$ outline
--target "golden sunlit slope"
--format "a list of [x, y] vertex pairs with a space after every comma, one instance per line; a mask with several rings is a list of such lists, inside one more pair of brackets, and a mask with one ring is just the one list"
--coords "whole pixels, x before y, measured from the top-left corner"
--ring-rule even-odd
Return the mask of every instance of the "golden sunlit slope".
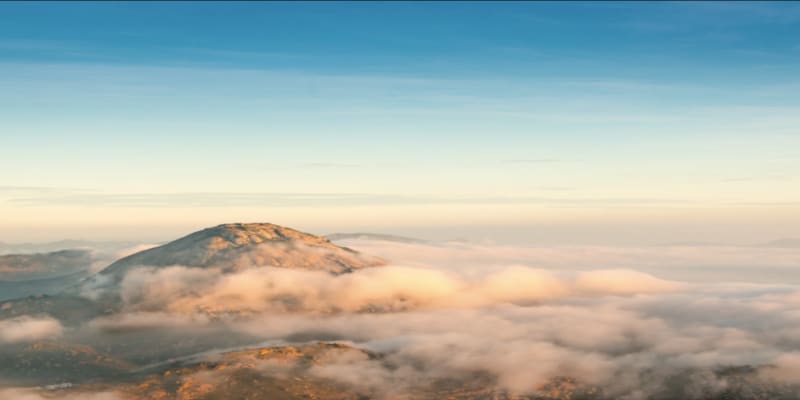
[[[172, 400], [252, 399], [257, 400], [300, 399], [357, 400], [376, 398], [411, 399], [515, 399], [497, 388], [486, 375], [469, 373], [459, 379], [432, 378], [423, 382], [417, 382], [418, 387], [408, 388], [384, 386], [383, 380], [390, 377], [370, 376], [375, 372], [368, 369], [371, 364], [392, 364], [381, 355], [340, 343], [317, 343], [305, 345], [262, 348], [225, 353], [215, 359], [190, 365], [167, 367], [155, 373], [121, 383], [113, 384], [81, 385], [66, 390], [60, 394], [103, 392], [115, 392], [120, 399], [133, 400], [155, 399]], [[561, 396], [550, 399], [570, 398]]]

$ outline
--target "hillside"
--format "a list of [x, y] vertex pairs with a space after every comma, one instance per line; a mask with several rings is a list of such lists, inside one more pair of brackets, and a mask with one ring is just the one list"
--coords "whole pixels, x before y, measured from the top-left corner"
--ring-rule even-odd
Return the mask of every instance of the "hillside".
[[121, 279], [129, 269], [139, 266], [152, 266], [159, 267], [177, 265], [201, 268], [218, 268], [227, 272], [234, 272], [253, 267], [270, 266], [274, 267], [322, 270], [337, 274], [384, 264], [383, 260], [373, 257], [363, 255], [353, 250], [333, 244], [328, 239], [273, 224], [264, 223], [236, 224], [221, 225], [199, 231], [161, 246], [146, 250], [121, 259], [108, 266], [100, 274]]

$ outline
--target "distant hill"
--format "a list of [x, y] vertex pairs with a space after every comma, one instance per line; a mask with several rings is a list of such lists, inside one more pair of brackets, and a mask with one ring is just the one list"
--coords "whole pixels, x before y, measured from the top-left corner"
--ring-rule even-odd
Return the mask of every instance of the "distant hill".
[[[85, 321], [100, 315], [116, 311], [119, 299], [114, 288], [130, 270], [141, 266], [166, 267], [178, 265], [197, 268], [214, 268], [226, 273], [267, 266], [282, 268], [316, 270], [338, 275], [364, 268], [384, 265], [386, 261], [331, 243], [328, 239], [281, 226], [265, 223], [243, 224], [238, 223], [221, 225], [199, 231], [163, 245], [145, 250], [117, 260], [97, 274], [83, 280], [85, 275], [68, 276], [62, 281], [57, 280], [29, 281], [30, 287], [0, 280], [0, 315], [0, 319], [27, 314], [47, 314], [69, 324]], [[80, 296], [86, 292], [92, 292], [102, 288], [104, 298], [92, 300]]]
[[116, 261], [100, 272], [101, 275], [112, 276], [119, 280], [132, 268], [139, 266], [163, 267], [177, 265], [202, 268], [218, 268], [227, 272], [238, 271], [253, 267], [268, 266], [299, 269], [322, 270], [337, 274], [385, 264], [381, 259], [364, 255], [356, 251], [333, 244], [327, 238], [316, 236], [289, 228], [267, 223], [236, 223], [221, 225], [196, 232], [161, 246], [142, 251]]
[[74, 249], [70, 250], [63, 250], [47, 253], [21, 254], [14, 254], [0, 255], [0, 280], [23, 280], [50, 277], [56, 275], [67, 275], [80, 271], [90, 269], [93, 259], [90, 251], [79, 249]]
[[371, 233], [334, 233], [324, 236], [332, 241], [351, 240], [373, 240], [395, 242], [414, 244], [425, 244], [429, 242], [419, 239], [387, 234]]
[[67, 239], [53, 242], [33, 243], [12, 243], [0, 242], [0, 254], [17, 254], [42, 253], [73, 249], [90, 249], [99, 250], [107, 252], [115, 252], [138, 245], [138, 242], [120, 241], [95, 241]]

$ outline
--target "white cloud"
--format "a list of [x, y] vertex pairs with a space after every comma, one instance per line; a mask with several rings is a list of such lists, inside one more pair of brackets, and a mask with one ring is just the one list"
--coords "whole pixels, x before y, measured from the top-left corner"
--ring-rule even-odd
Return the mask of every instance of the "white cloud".
[[91, 393], [69, 394], [60, 393], [56, 396], [38, 390], [22, 388], [12, 388], [4, 389], [0, 388], [0, 399], [17, 400], [51, 400], [57, 398], [63, 400], [122, 400], [122, 397], [114, 393], [109, 392], [97, 393]]
[[631, 270], [616, 269], [618, 270], [604, 270], [583, 272], [578, 275], [576, 281], [576, 287], [580, 292], [608, 294], [630, 295], [640, 293], [647, 293], [673, 291], [679, 290], [681, 286], [680, 284], [656, 278], [651, 275]]
[[[723, 282], [681, 282], [659, 278], [661, 271], [688, 267], [698, 260], [751, 259], [743, 250], [712, 250], [712, 255], [695, 249], [654, 248], [628, 252], [607, 248], [591, 248], [581, 252], [571, 248], [524, 248], [465, 244], [441, 246], [380, 243], [386, 252], [407, 254], [404, 262], [335, 276], [324, 272], [275, 268], [253, 268], [234, 273], [177, 266], [135, 269], [122, 280], [122, 313], [93, 320], [86, 332], [98, 335], [123, 332], [158, 336], [160, 329], [199, 334], [205, 326], [210, 336], [228, 332], [271, 344], [310, 340], [343, 340], [381, 355], [377, 358], [347, 352], [307, 371], [310, 375], [336, 380], [365, 395], [377, 398], [408, 393], [435, 378], [468, 378], [479, 371], [502, 389], [517, 393], [531, 393], [560, 377], [572, 376], [585, 388], [598, 388], [611, 398], [633, 400], [653, 397], [699, 399], [728, 390], [734, 382], [718, 372], [721, 366], [749, 366], [757, 369], [744, 380], [756, 384], [796, 385], [792, 372], [796, 368], [800, 331], [800, 287], [787, 284], [750, 284]], [[265, 365], [262, 374], [286, 374], [287, 370]], [[649, 267], [646, 272], [636, 268], [636, 258]], [[659, 253], [668, 255], [660, 267], [655, 259]], [[775, 265], [784, 262], [780, 256], [764, 261]]]
[[58, 337], [62, 334], [63, 328], [59, 321], [50, 317], [41, 317], [37, 318], [25, 316], [15, 318], [0, 320], [0, 343], [11, 343], [26, 342]]

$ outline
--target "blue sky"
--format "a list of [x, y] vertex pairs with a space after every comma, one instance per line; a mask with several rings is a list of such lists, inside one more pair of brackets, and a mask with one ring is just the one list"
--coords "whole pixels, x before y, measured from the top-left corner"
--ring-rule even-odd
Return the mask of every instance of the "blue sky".
[[152, 226], [167, 234], [232, 220], [271, 221], [323, 233], [329, 230], [378, 230], [430, 236], [465, 236], [464, 231], [511, 232], [537, 240], [604, 241], [609, 231], [620, 232], [620, 240], [724, 240], [745, 242], [795, 234], [800, 218], [800, 94], [800, 3], [560, 3], [452, 3], [188, 3], [57, 2], [0, 4], [0, 168], [7, 172], [0, 177], [0, 241], [12, 241], [70, 237], [131, 237]]

